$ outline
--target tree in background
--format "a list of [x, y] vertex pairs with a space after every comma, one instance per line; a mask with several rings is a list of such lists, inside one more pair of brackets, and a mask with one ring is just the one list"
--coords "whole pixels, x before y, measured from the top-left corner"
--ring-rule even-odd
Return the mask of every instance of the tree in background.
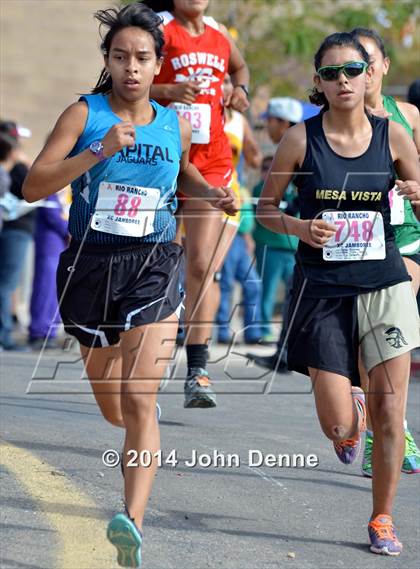
[[312, 83], [313, 66], [312, 57], [324, 37], [328, 34], [337, 31], [348, 31], [355, 27], [375, 28], [384, 38], [392, 61], [391, 71], [386, 85], [397, 83], [406, 87], [418, 74], [420, 41], [415, 29], [420, 16], [420, 6], [417, 0], [355, 0], [351, 2], [344, 0], [313, 1], [309, 0], [292, 0], [280, 2], [276, 0], [234, 0], [230, 2], [213, 2], [211, 6], [216, 16], [227, 24], [237, 35], [237, 41], [244, 53], [251, 70], [253, 89], [269, 84], [271, 92], [298, 96], [304, 98]]
[[[370, 27], [375, 29], [384, 37], [392, 64], [385, 91], [404, 97], [408, 86], [418, 75], [420, 46], [419, 36], [416, 32], [416, 26], [420, 16], [420, 5], [418, 0], [231, 0], [210, 0], [209, 14], [227, 25], [245, 56], [250, 68], [252, 80], [251, 88], [252, 94], [265, 103], [270, 95], [290, 95], [305, 99], [312, 84], [313, 67], [312, 58], [323, 38], [328, 34], [337, 31], [348, 31], [355, 27]], [[124, 0], [128, 3], [135, 0]]]
[[415, 28], [420, 15], [420, 5], [418, 0], [328, 0], [321, 1], [303, 0], [236, 0], [229, 3], [212, 1], [211, 9], [216, 18], [225, 22], [235, 35], [250, 67], [254, 92], [268, 84], [272, 93], [306, 98], [307, 90], [311, 87], [313, 71], [312, 57], [325, 35], [338, 31], [348, 31], [355, 27], [373, 27], [384, 37], [392, 62], [391, 70], [387, 83], [388, 88], [396, 83], [401, 87], [401, 94], [405, 93], [406, 87], [418, 74], [420, 40]]

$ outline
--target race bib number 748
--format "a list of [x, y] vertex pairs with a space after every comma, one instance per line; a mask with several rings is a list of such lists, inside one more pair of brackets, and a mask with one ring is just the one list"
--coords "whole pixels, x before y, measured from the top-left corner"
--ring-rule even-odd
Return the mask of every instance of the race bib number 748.
[[386, 253], [383, 219], [381, 213], [372, 211], [329, 211], [322, 214], [322, 219], [327, 222], [335, 225], [337, 229], [336, 233], [330, 239], [323, 248], [323, 259], [326, 261], [352, 261], [375, 260], [385, 259]]

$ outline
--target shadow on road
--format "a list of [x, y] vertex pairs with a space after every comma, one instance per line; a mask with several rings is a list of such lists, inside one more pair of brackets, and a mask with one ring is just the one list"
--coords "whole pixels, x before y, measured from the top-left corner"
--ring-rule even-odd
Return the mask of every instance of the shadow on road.
[[[17, 407], [64, 413], [71, 414], [101, 417], [99, 409], [95, 412], [83, 411], [74, 410], [60, 407], [49, 407], [42, 405], [30, 405], [28, 402], [28, 398], [10, 397], [2, 397], [0, 401], [0, 409], [2, 406], [13, 407]], [[96, 406], [96, 404], [62, 401], [56, 401], [45, 399], [34, 399], [33, 402], [42, 401], [46, 401], [52, 404], [67, 404], [72, 403], [76, 405], [85, 404]], [[174, 421], [168, 421], [162, 420], [158, 423], [162, 426], [185, 427], [185, 423]], [[23, 403], [4, 402], [3, 399], [13, 399], [19, 401], [23, 401]]]
[[49, 568], [39, 566], [37, 565], [28, 564], [13, 560], [2, 557], [1, 559], [2, 563], [2, 567], [9, 569], [47, 569]]
[[330, 546], [345, 547], [362, 551], [364, 551], [371, 556], [368, 546], [365, 544], [348, 541], [338, 541], [305, 537], [301, 535], [297, 536], [293, 536], [284, 534], [261, 532], [234, 530], [221, 530], [217, 530], [225, 534], [238, 536], [242, 537], [247, 536], [247, 537], [266, 538], [282, 540], [286, 542], [310, 543], [319, 544], [325, 544]]
[[[62, 515], [96, 519], [105, 521], [113, 516], [116, 513], [114, 509], [109, 509], [59, 503], [42, 500], [42, 512], [55, 513]], [[34, 507], [34, 503], [29, 499], [13, 497], [14, 498], [1, 497], [0, 502], [1, 506], [20, 510], [33, 511]]]

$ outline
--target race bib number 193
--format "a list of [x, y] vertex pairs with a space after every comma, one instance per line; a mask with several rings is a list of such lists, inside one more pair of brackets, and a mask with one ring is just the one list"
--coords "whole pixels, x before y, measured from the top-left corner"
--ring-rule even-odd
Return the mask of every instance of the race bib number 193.
[[190, 105], [174, 102], [170, 106], [176, 110], [177, 114], [190, 122], [192, 129], [192, 144], [208, 144], [210, 141], [211, 108], [209, 104], [194, 104]]
[[381, 213], [372, 211], [329, 211], [322, 214], [322, 219], [327, 222], [336, 226], [337, 230], [323, 248], [323, 259], [326, 261], [349, 261], [380, 260], [385, 258], [386, 254], [383, 219]]

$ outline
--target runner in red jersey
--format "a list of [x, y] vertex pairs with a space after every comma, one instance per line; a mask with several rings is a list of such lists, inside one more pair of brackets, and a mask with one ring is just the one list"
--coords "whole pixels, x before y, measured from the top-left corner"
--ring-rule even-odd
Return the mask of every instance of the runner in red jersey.
[[[209, 0], [179, 0], [157, 1], [145, 0], [146, 4], [159, 13], [162, 18], [165, 40], [165, 55], [160, 74], [156, 79], [150, 94], [162, 104], [173, 106], [179, 114], [191, 122], [193, 132], [190, 160], [210, 184], [225, 186], [229, 184], [233, 168], [230, 144], [224, 132], [224, 116], [222, 87], [225, 74], [230, 73], [234, 89], [229, 106], [243, 113], [249, 105], [247, 96], [248, 92], [249, 74], [245, 61], [226, 29], [212, 18], [204, 16]], [[220, 290], [217, 282], [217, 275], [236, 231], [236, 221], [223, 218], [223, 214], [213, 214], [211, 207], [203, 206], [197, 200], [189, 198], [183, 202], [182, 216], [186, 237], [187, 266], [186, 275], [186, 315], [187, 329], [186, 340], [188, 371], [185, 386], [185, 407], [214, 407], [217, 402], [206, 370], [207, 348], [220, 298]]]
[[[161, 85], [191, 83], [195, 93], [193, 101], [188, 97], [184, 97], [175, 91], [172, 99], [158, 99], [162, 103], [175, 108], [179, 114], [191, 122], [193, 131], [190, 158], [202, 173], [224, 185], [229, 182], [232, 171], [232, 158], [230, 146], [224, 133], [224, 113], [222, 87], [231, 52], [230, 42], [220, 30], [218, 24], [210, 17], [203, 17], [204, 33], [193, 37], [186, 28], [169, 12], [159, 13], [164, 19], [165, 47], [166, 54], [161, 71], [154, 83]], [[188, 104], [180, 100], [188, 100]]]

